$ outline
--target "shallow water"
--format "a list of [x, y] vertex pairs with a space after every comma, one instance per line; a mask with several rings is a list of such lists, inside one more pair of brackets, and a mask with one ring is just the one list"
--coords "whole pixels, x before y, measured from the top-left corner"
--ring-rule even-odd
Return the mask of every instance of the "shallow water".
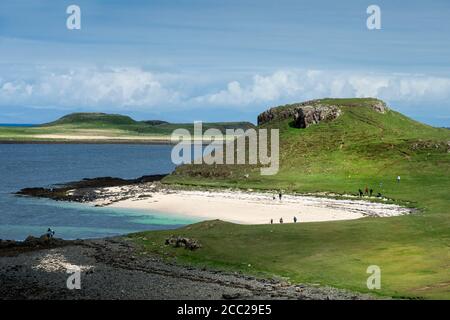
[[59, 202], [45, 199], [36, 199], [17, 196], [10, 194], [26, 187], [45, 187], [55, 184], [89, 178], [108, 176], [124, 178], [136, 178], [144, 175], [168, 173], [175, 169], [170, 159], [171, 146], [167, 145], [103, 144], [0, 144], [0, 239], [9, 239], [22, 240], [29, 235], [40, 236], [50, 227], [56, 231], [56, 236], [67, 239], [103, 237], [145, 230], [165, 229], [178, 227], [196, 221], [189, 218], [169, 216], [156, 212], [152, 213], [112, 208], [98, 208], [83, 204]]

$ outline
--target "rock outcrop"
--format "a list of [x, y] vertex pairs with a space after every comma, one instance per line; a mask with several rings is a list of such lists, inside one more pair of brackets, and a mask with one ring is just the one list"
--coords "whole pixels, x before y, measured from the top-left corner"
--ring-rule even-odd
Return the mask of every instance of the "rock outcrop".
[[262, 125], [274, 121], [282, 121], [288, 119], [293, 119], [293, 126], [299, 128], [306, 128], [313, 124], [316, 124], [322, 121], [332, 121], [337, 118], [342, 114], [342, 110], [341, 106], [356, 107], [369, 107], [379, 113], [384, 113], [389, 109], [383, 101], [376, 99], [362, 99], [364, 100], [355, 99], [351, 101], [347, 99], [332, 99], [333, 103], [330, 103], [330, 99], [325, 99], [321, 100], [312, 100], [299, 103], [271, 108], [258, 116], [258, 125]]
[[304, 102], [295, 104], [283, 106], [270, 108], [270, 109], [260, 114], [257, 119], [258, 125], [261, 125], [273, 121], [278, 121], [287, 119], [291, 118], [292, 120], [299, 109], [304, 106], [310, 105], [314, 105], [317, 100], [312, 100]]
[[371, 105], [371, 106], [373, 110], [384, 114], [388, 109], [387, 105], [382, 101], [378, 101], [372, 104]]
[[296, 109], [294, 116], [294, 127], [299, 128], [306, 128], [313, 124], [316, 124], [324, 120], [327, 121], [331, 121], [335, 119], [340, 116], [342, 110], [337, 107], [333, 106], [324, 106], [318, 105], [320, 106], [307, 106], [301, 107]]

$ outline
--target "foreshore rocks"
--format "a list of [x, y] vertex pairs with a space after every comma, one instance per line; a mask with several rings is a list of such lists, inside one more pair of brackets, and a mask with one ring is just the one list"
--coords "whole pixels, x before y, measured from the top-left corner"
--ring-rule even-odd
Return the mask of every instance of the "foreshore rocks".
[[59, 238], [50, 237], [46, 234], [39, 237], [29, 236], [23, 241], [8, 240], [4, 240], [0, 239], [0, 256], [14, 256], [21, 253], [26, 252], [43, 249], [49, 249], [56, 248], [68, 245], [75, 245], [80, 244], [83, 240], [66, 240]]
[[[298, 283], [290, 283], [285, 279], [274, 277], [264, 278], [239, 272], [225, 271], [200, 266], [180, 264], [175, 260], [148, 252], [129, 238], [115, 237], [102, 239], [81, 240], [74, 245], [66, 245], [55, 248], [42, 248], [35, 250], [26, 250], [27, 254], [4, 254], [4, 250], [0, 250], [0, 295], [2, 299], [77, 300], [140, 300], [144, 299], [167, 300], [186, 299], [190, 300], [221, 299], [250, 299], [254, 300], [271, 299], [319, 300], [340, 299], [375, 299], [369, 295], [345, 290]], [[81, 290], [67, 290], [68, 268], [79, 267], [81, 278]]]
[[84, 179], [80, 181], [72, 182], [50, 188], [44, 188], [40, 187], [32, 188], [25, 188], [15, 193], [17, 195], [29, 196], [49, 199], [61, 201], [86, 202], [90, 202], [96, 200], [98, 197], [97, 188], [103, 188], [125, 186], [159, 181], [167, 175], [165, 173], [160, 175], [149, 175], [134, 179], [125, 179], [109, 177], [104, 177], [89, 179]]

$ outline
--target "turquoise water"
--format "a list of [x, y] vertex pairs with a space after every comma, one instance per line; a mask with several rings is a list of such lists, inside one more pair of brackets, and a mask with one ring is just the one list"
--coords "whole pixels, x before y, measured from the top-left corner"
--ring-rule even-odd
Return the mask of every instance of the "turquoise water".
[[6, 123], [0, 123], [0, 127], [32, 127], [37, 125], [34, 124], [22, 124]]
[[170, 159], [171, 145], [154, 145], [62, 144], [0, 144], [0, 239], [9, 239], [22, 240], [29, 235], [41, 235], [50, 227], [56, 231], [56, 236], [68, 239], [104, 237], [145, 230], [153, 230], [174, 228], [198, 221], [191, 218], [179, 217], [156, 212], [148, 212], [104, 207], [100, 208], [84, 204], [60, 202], [46, 199], [37, 199], [26, 197], [19, 197], [12, 194], [22, 188], [39, 186], [46, 187], [56, 184], [88, 178], [107, 176], [126, 178], [135, 178], [143, 175], [169, 173], [175, 168]]

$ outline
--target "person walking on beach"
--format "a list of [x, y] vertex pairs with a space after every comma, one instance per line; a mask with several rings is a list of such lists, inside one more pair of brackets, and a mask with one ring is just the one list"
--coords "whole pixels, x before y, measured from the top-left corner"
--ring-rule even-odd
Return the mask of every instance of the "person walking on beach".
[[281, 202], [282, 198], [282, 194], [280, 190], [279, 195], [279, 199]]
[[279, 222], [281, 223], [279, 224], [283, 224], [283, 218], [280, 218]]
[[297, 224], [297, 217], [295, 215], [293, 219], [295, 224], [296, 222]]
[[270, 222], [270, 224], [273, 224], [273, 219], [271, 219]]
[[401, 177], [399, 176], [397, 176], [397, 183], [400, 183]]

